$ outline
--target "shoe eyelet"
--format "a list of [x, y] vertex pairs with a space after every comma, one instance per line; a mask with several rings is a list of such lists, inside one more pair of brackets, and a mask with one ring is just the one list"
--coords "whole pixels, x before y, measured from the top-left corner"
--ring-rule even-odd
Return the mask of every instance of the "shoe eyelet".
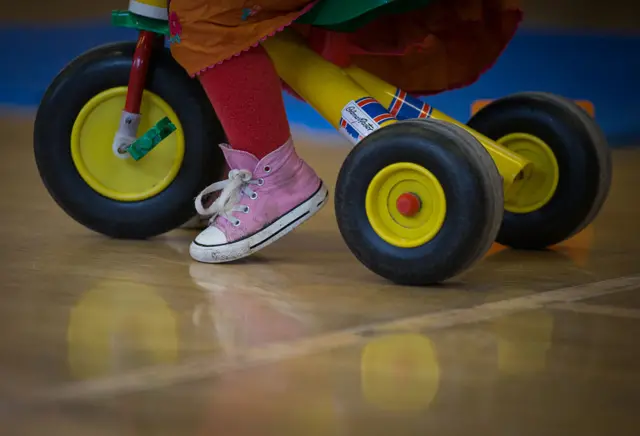
[[255, 192], [251, 194], [250, 199], [254, 200], [258, 198], [258, 194]]
[[239, 219], [237, 220], [233, 223], [233, 226], [236, 227], [240, 226], [241, 222]]
[[248, 214], [250, 211], [250, 207], [248, 206], [244, 206], [243, 213]]
[[264, 179], [260, 178], [259, 180], [258, 178], [257, 185], [259, 186], [263, 186], [265, 182]]
[[267, 166], [264, 167], [264, 172], [266, 173], [270, 173], [272, 169], [271, 168], [271, 167], [267, 165]]

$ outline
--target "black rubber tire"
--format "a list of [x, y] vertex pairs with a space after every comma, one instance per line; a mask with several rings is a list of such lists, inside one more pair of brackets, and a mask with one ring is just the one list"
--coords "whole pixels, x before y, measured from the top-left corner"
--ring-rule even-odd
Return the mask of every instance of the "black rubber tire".
[[559, 168], [559, 182], [555, 194], [547, 204], [538, 210], [524, 214], [506, 212], [497, 240], [501, 244], [518, 249], [543, 249], [562, 242], [584, 229], [596, 218], [608, 195], [611, 183], [612, 169], [610, 150], [603, 132], [591, 116], [572, 101], [552, 94], [535, 92], [516, 94], [494, 101], [474, 115], [467, 124], [473, 129], [495, 140], [515, 132], [527, 133], [542, 139], [554, 152]]
[[178, 227], [194, 215], [193, 200], [202, 189], [220, 175], [224, 161], [217, 144], [224, 141], [224, 133], [200, 83], [191, 79], [172, 58], [166, 49], [157, 47], [152, 54], [145, 88], [163, 98], [176, 113], [182, 125], [186, 148], [182, 166], [176, 178], [164, 191], [149, 199], [137, 202], [120, 202], [109, 199], [94, 191], [80, 176], [72, 160], [70, 146], [71, 131], [76, 118], [83, 106], [98, 93], [114, 87], [127, 86], [135, 45], [131, 41], [98, 47], [78, 57], [62, 70], [46, 91], [37, 113], [34, 130], [34, 146], [35, 158], [40, 175], [51, 196], [66, 213], [79, 223], [94, 231], [114, 238], [143, 239], [159, 235]]
[[[383, 128], [367, 137], [350, 152], [340, 171], [336, 185], [335, 210], [338, 226], [346, 244], [359, 261], [373, 272], [397, 284], [423, 286], [442, 282], [462, 272], [487, 252], [495, 239], [503, 215], [503, 188], [501, 178], [493, 161], [488, 153], [475, 138], [461, 128], [446, 122], [431, 120], [407, 120]], [[430, 242], [415, 248], [399, 248], [384, 241], [372, 228], [365, 209], [366, 192], [371, 181], [380, 170], [389, 165], [397, 162], [411, 162], [422, 166], [432, 172], [442, 185], [447, 201], [447, 214], [442, 228]]]

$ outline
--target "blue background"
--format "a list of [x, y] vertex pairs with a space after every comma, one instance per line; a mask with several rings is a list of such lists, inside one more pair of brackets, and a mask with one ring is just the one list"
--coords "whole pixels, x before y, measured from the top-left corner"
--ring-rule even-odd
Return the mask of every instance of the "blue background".
[[[427, 100], [439, 109], [460, 120], [467, 120], [470, 115], [470, 107], [473, 100], [497, 98], [513, 92], [535, 90], [554, 92], [570, 98], [590, 100], [595, 106], [597, 119], [613, 145], [640, 145], [640, 37], [611, 33], [601, 34], [521, 29], [494, 68], [472, 86], [431, 97]], [[0, 68], [0, 104], [29, 107], [35, 107], [54, 76], [74, 57], [97, 45], [122, 40], [133, 40], [136, 36], [135, 31], [113, 28], [106, 22], [100, 21], [62, 27], [24, 26], [4, 26], [0, 28], [0, 39], [5, 42], [4, 62]], [[316, 129], [331, 129], [309, 106], [286, 96], [287, 108], [292, 122]]]

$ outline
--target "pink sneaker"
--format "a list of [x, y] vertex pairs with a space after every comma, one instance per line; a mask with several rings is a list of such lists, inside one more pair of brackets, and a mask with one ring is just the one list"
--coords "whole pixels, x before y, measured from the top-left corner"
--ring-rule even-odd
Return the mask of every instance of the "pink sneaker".
[[[234, 150], [227, 145], [221, 146], [230, 169], [229, 179], [209, 186], [196, 198], [195, 207], [200, 216], [210, 216], [209, 227], [199, 234], [190, 246], [190, 253], [193, 259], [206, 263], [224, 263], [245, 257], [273, 243], [307, 220], [322, 208], [328, 199], [328, 189], [315, 173], [296, 153], [291, 138], [288, 142], [259, 161], [256, 157], [247, 152]], [[222, 191], [217, 199], [208, 207], [203, 206], [203, 197], [217, 191]]]

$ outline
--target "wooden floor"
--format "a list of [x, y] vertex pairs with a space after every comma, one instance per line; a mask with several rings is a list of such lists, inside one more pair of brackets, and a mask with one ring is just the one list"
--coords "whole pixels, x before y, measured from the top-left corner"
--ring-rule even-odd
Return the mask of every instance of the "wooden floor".
[[[32, 160], [30, 117], [14, 115], [1, 118], [0, 205], [2, 212], [0, 264], [0, 416], [1, 434], [9, 436], [167, 435], [172, 436], [459, 435], [524, 436], [638, 434], [640, 394], [640, 243], [639, 220], [640, 150], [616, 151], [614, 186], [610, 199], [596, 223], [571, 241], [549, 252], [523, 253], [496, 248], [470, 272], [443, 287], [413, 290], [394, 286], [369, 273], [349, 253], [339, 236], [331, 207], [279, 243], [239, 265], [214, 266], [192, 263], [186, 251], [193, 233], [179, 230], [150, 242], [109, 241], [80, 227], [60, 211], [41, 185]], [[348, 148], [322, 149], [299, 142], [299, 149], [331, 186]]]

